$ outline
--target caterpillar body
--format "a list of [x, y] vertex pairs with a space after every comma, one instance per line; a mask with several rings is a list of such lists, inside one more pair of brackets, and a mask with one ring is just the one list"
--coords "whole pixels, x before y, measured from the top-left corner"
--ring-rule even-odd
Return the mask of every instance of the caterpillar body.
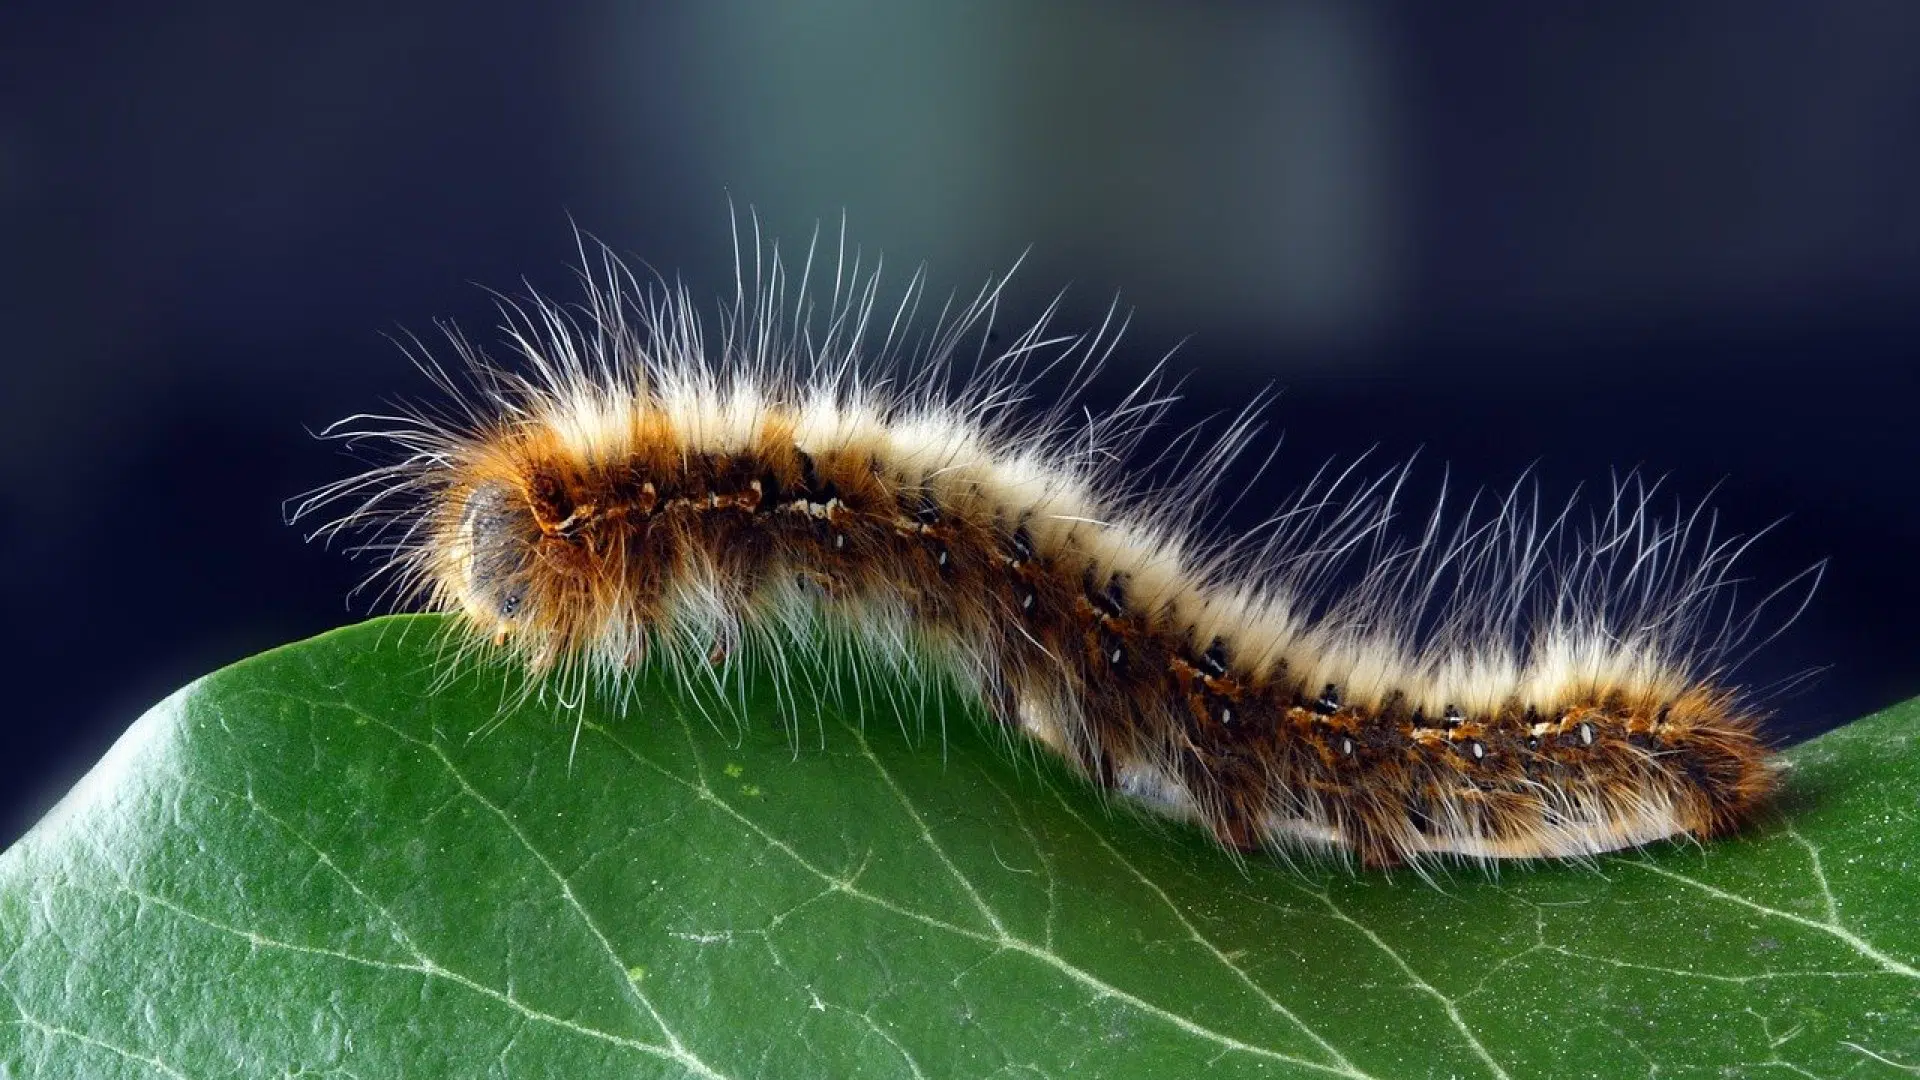
[[[448, 401], [342, 420], [330, 436], [387, 450], [381, 464], [305, 496], [294, 517], [345, 507], [319, 531], [364, 530], [398, 596], [459, 615], [464, 648], [508, 651], [544, 686], [625, 688], [642, 665], [667, 662], [696, 679], [744, 649], [771, 649], [776, 671], [807, 670], [806, 655], [851, 645], [868, 671], [938, 671], [978, 694], [994, 717], [1052, 749], [1098, 784], [1205, 827], [1234, 849], [1327, 850], [1374, 865], [1586, 856], [1670, 837], [1723, 835], [1753, 817], [1775, 783], [1753, 705], [1727, 678], [1733, 652], [1754, 622], [1735, 602], [1728, 567], [1744, 541], [1719, 536], [1705, 510], [1656, 518], [1651, 485], [1628, 477], [1594, 515], [1544, 510], [1525, 485], [1396, 534], [1403, 471], [1324, 470], [1259, 530], [1223, 543], [1200, 520], [1259, 429], [1256, 402], [1206, 448], [1186, 433], [1152, 470], [1128, 466], [1172, 399], [1152, 375], [1116, 408], [1094, 415], [1076, 404], [1118, 337], [1116, 316], [1083, 334], [1053, 333], [1054, 309], [1004, 345], [991, 330], [1004, 277], [916, 332], [909, 329], [927, 291], [918, 272], [893, 306], [843, 238], [826, 256], [810, 245], [797, 284], [756, 230], [732, 298], [709, 333], [684, 287], [643, 286], [615, 256], [601, 252], [580, 304], [504, 300], [510, 366], [450, 333], [463, 364], [451, 369], [413, 349]], [[1064, 375], [1065, 391], [1042, 409], [1027, 400]], [[832, 285], [808, 283], [815, 262], [832, 263]]]

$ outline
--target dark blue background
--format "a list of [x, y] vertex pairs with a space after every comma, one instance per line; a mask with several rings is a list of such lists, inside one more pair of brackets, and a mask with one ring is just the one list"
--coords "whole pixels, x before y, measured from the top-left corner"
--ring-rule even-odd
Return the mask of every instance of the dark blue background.
[[1262, 484], [1276, 501], [1326, 456], [1423, 454], [1425, 482], [1502, 486], [1534, 462], [1551, 497], [1637, 464], [1715, 502], [1740, 530], [1790, 516], [1744, 563], [1764, 583], [1830, 558], [1828, 581], [1802, 620], [1748, 670], [1762, 684], [1824, 666], [1821, 676], [1777, 701], [1782, 734], [1804, 735], [1920, 692], [1916, 480], [1920, 323], [1920, 7], [1902, 3], [1617, 5], [1547, 19], [1532, 4], [972, 4], [939, 13], [838, 5], [803, 14], [737, 0], [667, 9], [607, 2], [547, 13], [496, 2], [300, 6], [231, 1], [158, 5], [10, 3], [0, 8], [0, 558], [8, 640], [0, 841], [19, 834], [143, 708], [198, 673], [361, 616], [342, 599], [362, 571], [281, 524], [281, 501], [351, 467], [305, 431], [424, 385], [381, 334], [451, 315], [481, 338], [495, 322], [480, 284], [568, 291], [572, 219], [711, 295], [728, 291], [727, 197], [754, 207], [790, 242], [845, 211], [854, 236], [904, 267], [926, 257], [941, 288], [964, 288], [1034, 245], [1009, 302], [1015, 318], [1070, 281], [1069, 317], [1093, 317], [1116, 290], [1138, 310], [1110, 389], [1177, 343], [1197, 417], [1278, 382], [1288, 445]]

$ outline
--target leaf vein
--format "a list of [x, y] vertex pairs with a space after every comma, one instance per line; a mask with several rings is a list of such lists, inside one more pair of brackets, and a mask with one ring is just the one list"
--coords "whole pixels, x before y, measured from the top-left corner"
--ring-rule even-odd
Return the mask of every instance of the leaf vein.
[[1423, 977], [1390, 945], [1373, 930], [1352, 917], [1337, 904], [1329, 893], [1320, 893], [1297, 885], [1304, 892], [1321, 900], [1334, 917], [1350, 926], [1386, 955], [1404, 974], [1414, 988], [1428, 995], [1441, 1005], [1450, 1022], [1475, 1054], [1498, 1080], [1511, 1080], [1510, 1076], [1473, 1033], [1454, 1001]]
[[31, 1027], [45, 1034], [74, 1041], [108, 1051], [124, 1059], [144, 1065], [174, 1080], [192, 1080], [189, 1076], [158, 1057], [128, 1048], [87, 1033], [44, 1021], [19, 1008], [18, 999], [14, 1002], [19, 1018], [11, 1023]]
[[1783, 919], [1829, 935], [1846, 944], [1892, 973], [1909, 978], [1920, 979], [1920, 970], [1883, 953], [1866, 939], [1835, 922], [1826, 922], [1788, 911], [1777, 909], [1649, 862], [1623, 859], [1625, 863], [1687, 885], [1722, 900], [1740, 905], [1763, 914]]
[[1053, 794], [1065, 812], [1084, 827], [1107, 853], [1159, 899], [1180, 923], [1192, 940], [1204, 949], [1223, 967], [1258, 997], [1268, 1007], [1293, 1025], [1325, 1052], [1340, 1069], [1355, 1077], [1367, 1077], [1371, 1075], [1359, 1069], [1335, 1046], [1284, 1004], [1274, 997], [1245, 970], [1196, 927], [1178, 903], [1155, 881], [1143, 872], [1098, 830], [1093, 828], [1056, 789]]
[[696, 1057], [676, 1047], [646, 1042], [603, 1030], [536, 1009], [510, 995], [425, 957], [419, 964], [405, 964], [371, 958], [339, 950], [276, 939], [205, 916], [171, 900], [124, 885], [123, 890], [143, 902], [154, 904], [213, 930], [241, 938], [253, 946], [327, 958], [379, 970], [415, 973], [457, 985], [501, 1004], [529, 1019], [581, 1036], [672, 1061], [709, 1080], [728, 1080]]

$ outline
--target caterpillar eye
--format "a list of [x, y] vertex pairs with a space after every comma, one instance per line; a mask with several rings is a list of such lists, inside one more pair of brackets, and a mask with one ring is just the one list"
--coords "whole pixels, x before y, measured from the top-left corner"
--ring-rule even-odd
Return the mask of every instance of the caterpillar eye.
[[463, 572], [462, 602], [472, 617], [488, 625], [515, 622], [525, 611], [528, 595], [527, 571], [532, 561], [534, 543], [541, 532], [523, 497], [507, 484], [488, 482], [475, 487], [463, 504], [458, 528], [450, 552]]

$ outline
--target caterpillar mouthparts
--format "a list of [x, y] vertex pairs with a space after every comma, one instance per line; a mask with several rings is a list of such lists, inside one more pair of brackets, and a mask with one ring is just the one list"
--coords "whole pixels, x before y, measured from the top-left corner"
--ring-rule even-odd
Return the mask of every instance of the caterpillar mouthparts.
[[[737, 649], [769, 649], [778, 678], [808, 668], [794, 661], [852, 641], [870, 678], [936, 669], [978, 695], [996, 721], [1034, 737], [1102, 786], [1203, 826], [1232, 848], [1325, 849], [1380, 866], [1429, 861], [1582, 857], [1674, 836], [1716, 837], [1752, 818], [1775, 784], [1755, 710], [1727, 679], [1732, 655], [1782, 588], [1742, 614], [1727, 569], [1746, 542], [1719, 536], [1703, 509], [1661, 520], [1651, 507], [1659, 485], [1629, 475], [1582, 524], [1572, 503], [1551, 514], [1525, 483], [1402, 537], [1394, 524], [1405, 471], [1323, 470], [1259, 530], [1224, 543], [1201, 524], [1229, 468], [1259, 432], [1257, 399], [1204, 450], [1178, 437], [1158, 470], [1127, 467], [1172, 402], [1157, 369], [1113, 410], [1090, 414], [1078, 401], [1116, 342], [1116, 317], [1082, 334], [1053, 333], [1054, 308], [1002, 347], [988, 343], [1004, 277], [907, 344], [925, 283], [918, 273], [890, 312], [842, 234], [825, 308], [807, 288], [818, 239], [793, 294], [776, 246], [764, 252], [756, 232], [752, 266], [709, 335], [684, 288], [646, 288], [604, 251], [580, 306], [535, 299], [503, 304], [516, 363], [502, 366], [455, 335], [460, 370], [415, 353], [448, 401], [341, 421], [327, 435], [388, 452], [382, 464], [306, 495], [293, 517], [344, 507], [317, 535], [363, 530], [399, 600], [459, 614], [466, 649], [507, 651], [548, 685], [625, 687], [644, 664], [726, 664]], [[1031, 404], [1056, 368], [1068, 385], [1043, 408]]]

